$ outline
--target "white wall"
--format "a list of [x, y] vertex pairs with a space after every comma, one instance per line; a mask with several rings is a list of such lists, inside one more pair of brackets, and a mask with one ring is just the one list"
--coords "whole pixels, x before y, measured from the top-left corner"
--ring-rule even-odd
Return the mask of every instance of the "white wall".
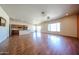
[[76, 16], [72, 16], [65, 18], [61, 19], [64, 21], [61, 21], [61, 33], [63, 36], [63, 34], [67, 36], [70, 36], [77, 37], [77, 16], [75, 15]]
[[0, 27], [0, 43], [6, 39], [9, 35], [9, 17], [4, 10], [0, 7], [0, 17], [2, 17], [6, 19], [6, 26], [5, 27], [1, 26]]
[[[75, 15], [70, 16], [64, 17], [60, 19], [47, 22], [41, 24], [42, 28], [41, 31], [44, 32], [55, 34], [58, 34], [68, 36], [77, 37], [77, 16]], [[60, 28], [60, 32], [49, 32], [48, 29], [48, 24], [55, 23], [57, 22], [60, 22], [61, 24]]]

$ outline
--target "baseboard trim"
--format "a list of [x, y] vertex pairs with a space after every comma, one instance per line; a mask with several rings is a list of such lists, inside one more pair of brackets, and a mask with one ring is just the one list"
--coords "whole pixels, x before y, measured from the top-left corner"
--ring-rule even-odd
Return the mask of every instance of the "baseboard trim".
[[79, 39], [76, 37], [71, 36], [61, 35], [59, 33], [59, 35], [64, 37], [68, 37], [76, 39]]
[[10, 53], [8, 52], [0, 52], [0, 55], [8, 55]]
[[47, 34], [56, 35], [60, 36], [67, 37], [78, 39], [77, 37], [69, 36], [59, 34], [55, 34], [44, 32], [41, 33]]

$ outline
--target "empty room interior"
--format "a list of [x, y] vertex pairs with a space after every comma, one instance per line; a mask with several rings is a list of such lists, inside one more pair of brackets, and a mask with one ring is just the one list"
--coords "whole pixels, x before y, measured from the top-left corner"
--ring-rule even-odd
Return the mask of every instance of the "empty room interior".
[[0, 4], [0, 55], [79, 55], [79, 5], [77, 4]]

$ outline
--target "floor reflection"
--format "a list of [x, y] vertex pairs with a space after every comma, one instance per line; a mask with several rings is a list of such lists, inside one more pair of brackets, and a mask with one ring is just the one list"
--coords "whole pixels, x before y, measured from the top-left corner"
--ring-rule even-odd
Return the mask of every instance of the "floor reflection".
[[41, 37], [41, 33], [39, 32], [35, 32], [34, 31], [33, 36], [34, 39], [39, 38]]
[[33, 41], [38, 42], [36, 43], [41, 42], [41, 33], [39, 32], [34, 32], [33, 35]]
[[56, 51], [57, 48], [57, 50], [61, 50], [62, 46], [63, 47], [61, 38], [56, 36], [50, 35], [48, 35], [48, 44], [50, 48], [54, 47]]
[[55, 35], [48, 34], [39, 32], [36, 32], [32, 33], [20, 36], [12, 36], [8, 39], [3, 42], [5, 43], [1, 43], [0, 46], [0, 52], [8, 52], [6, 51], [10, 52], [5, 54], [18, 55], [47, 55], [45, 54], [49, 55], [53, 55], [51, 54], [56, 55], [72, 55], [79, 54], [79, 40], [75, 39], [77, 38], [66, 37]]

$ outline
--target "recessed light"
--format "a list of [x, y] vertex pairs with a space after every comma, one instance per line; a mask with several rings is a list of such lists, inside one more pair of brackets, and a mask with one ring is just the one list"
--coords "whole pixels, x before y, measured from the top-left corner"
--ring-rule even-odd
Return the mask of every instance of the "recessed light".
[[64, 14], [67, 16], [70, 14], [68, 13]]

